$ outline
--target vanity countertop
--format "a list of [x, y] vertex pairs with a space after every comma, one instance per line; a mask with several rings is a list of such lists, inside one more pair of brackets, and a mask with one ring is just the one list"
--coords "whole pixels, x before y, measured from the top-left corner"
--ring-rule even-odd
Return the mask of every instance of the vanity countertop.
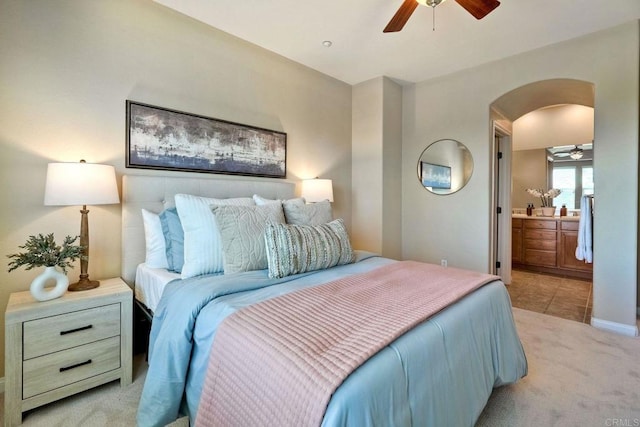
[[512, 218], [524, 219], [547, 220], [551, 220], [574, 221], [579, 221], [580, 217], [578, 216], [562, 216], [564, 217], [556, 216], [551, 217], [541, 216], [535, 216], [537, 215], [528, 216], [525, 214], [512, 214]]

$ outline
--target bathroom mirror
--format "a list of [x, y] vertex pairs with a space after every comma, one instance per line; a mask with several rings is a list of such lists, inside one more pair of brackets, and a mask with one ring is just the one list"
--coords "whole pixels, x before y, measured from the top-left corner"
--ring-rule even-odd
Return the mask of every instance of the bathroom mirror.
[[444, 139], [433, 142], [422, 153], [418, 161], [417, 168], [418, 180], [425, 189], [435, 194], [443, 195], [455, 193], [464, 187], [471, 177], [473, 170], [473, 159], [471, 154], [465, 145], [457, 141], [450, 139]]

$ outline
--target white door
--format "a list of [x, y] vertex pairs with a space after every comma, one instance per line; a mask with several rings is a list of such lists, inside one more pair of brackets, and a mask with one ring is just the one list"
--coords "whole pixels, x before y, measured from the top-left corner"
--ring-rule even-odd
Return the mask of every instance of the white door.
[[511, 158], [512, 152], [511, 137], [507, 131], [494, 124], [494, 180], [494, 202], [493, 239], [494, 245], [493, 249], [495, 262], [493, 266], [494, 274], [499, 275], [505, 284], [511, 284], [511, 214], [512, 210], [511, 203]]

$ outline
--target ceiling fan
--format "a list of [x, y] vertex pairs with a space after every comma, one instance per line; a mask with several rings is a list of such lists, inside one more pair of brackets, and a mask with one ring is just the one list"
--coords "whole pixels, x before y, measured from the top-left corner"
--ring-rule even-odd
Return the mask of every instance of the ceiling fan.
[[554, 156], [559, 157], [570, 157], [575, 160], [578, 160], [582, 158], [584, 153], [583, 154], [583, 149], [578, 147], [576, 144], [575, 147], [572, 149], [568, 151], [558, 152], [554, 153]]
[[[402, 29], [417, 7], [419, 3], [434, 8], [445, 0], [405, 0], [383, 31], [384, 32], [397, 32]], [[479, 20], [483, 18], [500, 5], [499, 0], [454, 0], [476, 18]]]

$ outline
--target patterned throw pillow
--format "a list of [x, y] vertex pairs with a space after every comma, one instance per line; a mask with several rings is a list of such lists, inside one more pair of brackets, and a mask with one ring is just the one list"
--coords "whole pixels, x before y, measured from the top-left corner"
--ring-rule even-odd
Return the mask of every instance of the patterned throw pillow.
[[327, 200], [315, 203], [305, 204], [304, 199], [300, 198], [296, 199], [286, 200], [282, 203], [287, 224], [302, 225], [318, 225], [327, 223], [333, 220], [332, 213], [331, 203]]
[[220, 232], [223, 255], [224, 274], [236, 273], [246, 271], [267, 269], [267, 258], [265, 249], [264, 230], [270, 224], [285, 223], [281, 204], [269, 204], [261, 206], [220, 206], [212, 208], [218, 228]]
[[309, 271], [313, 271], [354, 262], [355, 258], [344, 223], [342, 219], [337, 219], [328, 223], [314, 226], [307, 226], [284, 224], [267, 225], [264, 236], [270, 278], [278, 278]]

